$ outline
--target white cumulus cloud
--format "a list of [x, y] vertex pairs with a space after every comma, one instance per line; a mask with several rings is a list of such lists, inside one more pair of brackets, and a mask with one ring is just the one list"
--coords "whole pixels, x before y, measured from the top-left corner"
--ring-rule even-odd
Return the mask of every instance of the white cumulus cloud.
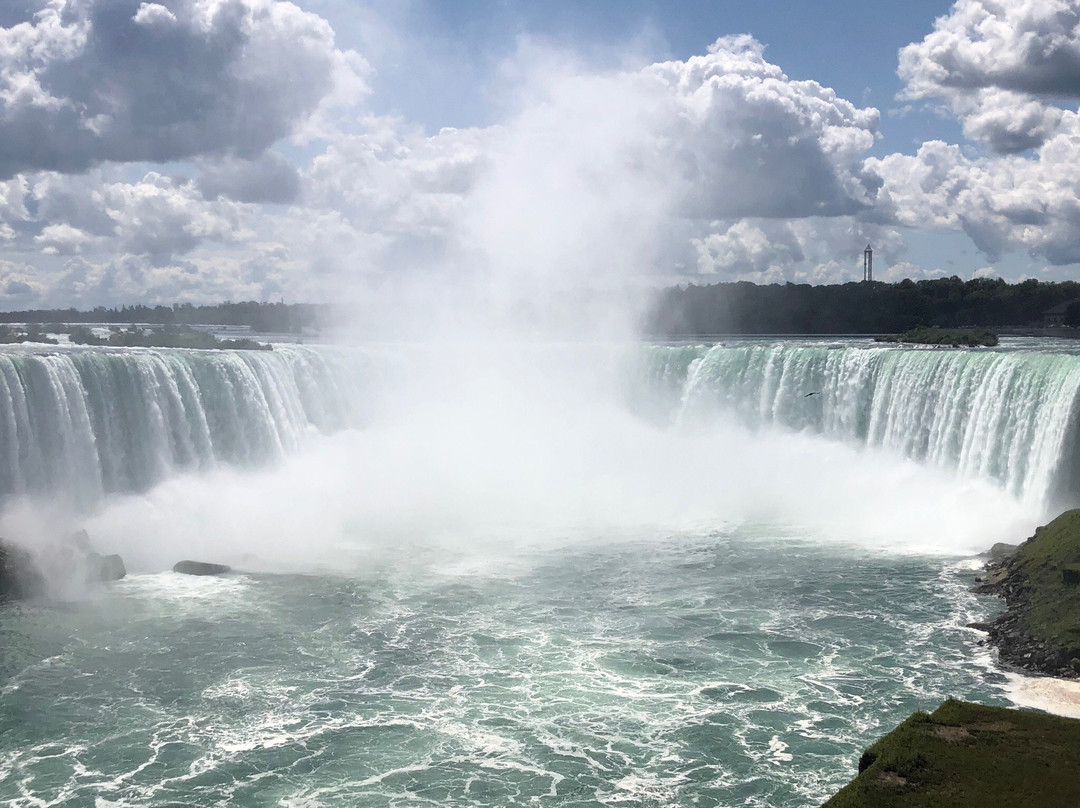
[[[878, 111], [851, 103], [818, 82], [792, 79], [766, 58], [764, 46], [748, 35], [719, 38], [705, 54], [632, 68], [598, 69], [558, 50], [523, 39], [506, 73], [518, 78], [507, 91], [497, 125], [428, 132], [394, 116], [374, 116], [355, 106], [352, 115], [324, 116], [327, 105], [363, 102], [361, 57], [337, 50], [329, 24], [289, 3], [270, 0], [80, 0], [44, 5], [35, 16], [0, 31], [0, 173], [0, 244], [15, 291], [43, 299], [114, 300], [274, 297], [329, 299], [398, 282], [426, 284], [434, 297], [452, 286], [499, 295], [700, 275], [763, 280], [847, 280], [859, 273], [852, 262], [871, 239], [888, 259], [904, 249], [899, 232], [876, 219], [905, 223], [900, 189], [894, 189], [882, 214], [879, 196], [887, 171], [864, 160], [877, 139]], [[26, 266], [39, 267], [31, 284]]]
[[1074, 0], [958, 0], [947, 14], [936, 21], [932, 32], [919, 43], [912, 43], [899, 52], [899, 72], [906, 84], [904, 96], [909, 99], [939, 99], [964, 121], [965, 134], [1001, 152], [1018, 152], [1041, 145], [1058, 130], [1061, 114], [1054, 104], [1058, 99], [1080, 99], [1080, 5]]
[[279, 0], [172, 0], [165, 4], [123, 0], [42, 0], [34, 17], [0, 31], [0, 177], [38, 169], [78, 172], [101, 162], [170, 161], [206, 154], [256, 156], [273, 143], [297, 131], [341, 82], [356, 91], [364, 65], [357, 56], [335, 49], [334, 32], [322, 18]]

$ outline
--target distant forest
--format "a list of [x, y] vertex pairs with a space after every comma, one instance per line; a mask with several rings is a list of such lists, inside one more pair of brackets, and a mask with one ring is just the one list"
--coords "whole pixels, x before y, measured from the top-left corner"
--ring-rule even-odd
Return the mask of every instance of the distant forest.
[[668, 288], [659, 293], [647, 319], [646, 332], [652, 336], [663, 337], [733, 334], [876, 334], [899, 333], [923, 326], [950, 328], [977, 327], [1042, 327], [1046, 310], [1065, 305], [1065, 325], [1080, 326], [1080, 282], [1045, 283], [1033, 279], [1011, 285], [1000, 279], [962, 280], [956, 276], [942, 279], [889, 283], [877, 282], [822, 286], [791, 284], [762, 286], [747, 282]]
[[[824, 286], [788, 283], [763, 286], [745, 282], [673, 287], [657, 292], [645, 324], [645, 334], [657, 338], [735, 334], [893, 334], [924, 326], [1004, 328], [1042, 328], [1047, 310], [1062, 306], [1058, 321], [1080, 328], [1080, 282], [1047, 283], [1033, 280], [1010, 284], [1000, 279], [963, 280], [953, 277], [934, 280], [860, 283]], [[0, 312], [0, 323], [103, 323], [118, 324], [143, 323], [176, 326], [196, 324], [244, 325], [263, 333], [293, 333], [326, 327], [342, 318], [343, 312], [332, 305], [247, 302], [211, 305], [125, 306], [87, 310], [58, 309]], [[593, 294], [568, 304], [579, 313], [593, 306], [612, 303]]]
[[136, 305], [111, 308], [99, 307], [85, 311], [73, 309], [47, 309], [0, 312], [0, 323], [100, 323], [121, 324], [140, 323], [170, 325], [208, 324], [240, 326], [250, 326], [255, 332], [270, 333], [298, 333], [305, 328], [317, 328], [326, 323], [330, 306], [310, 304], [261, 303], [250, 301], [212, 305], [176, 304], [172, 306], [152, 306]]

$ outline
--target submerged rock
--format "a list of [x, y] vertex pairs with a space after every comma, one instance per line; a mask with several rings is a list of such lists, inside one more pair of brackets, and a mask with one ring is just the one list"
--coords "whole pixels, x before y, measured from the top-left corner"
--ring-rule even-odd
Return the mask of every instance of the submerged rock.
[[105, 583], [122, 579], [126, 576], [126, 567], [120, 555], [116, 554], [102, 555], [95, 550], [86, 529], [80, 529], [66, 538], [65, 542], [53, 547], [53, 559], [62, 578], [71, 581], [84, 580], [88, 584]]
[[177, 573], [200, 576], [209, 576], [225, 574], [231, 571], [231, 567], [226, 565], [188, 560], [184, 560], [174, 565], [173, 571]]
[[0, 600], [22, 599], [39, 596], [45, 592], [45, 580], [32, 555], [26, 550], [0, 539]]

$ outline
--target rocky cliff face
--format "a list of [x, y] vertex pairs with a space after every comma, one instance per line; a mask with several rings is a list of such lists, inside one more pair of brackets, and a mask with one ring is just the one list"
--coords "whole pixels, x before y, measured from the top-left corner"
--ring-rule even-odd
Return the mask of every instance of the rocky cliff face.
[[978, 627], [988, 630], [990, 643], [997, 648], [1002, 662], [1028, 671], [1070, 678], [1080, 676], [1080, 586], [1076, 572], [1080, 563], [1080, 509], [1064, 513], [1048, 525], [1040, 528], [1012, 555], [989, 563], [976, 592], [1000, 595], [1006, 602], [1006, 610], [990, 624]]

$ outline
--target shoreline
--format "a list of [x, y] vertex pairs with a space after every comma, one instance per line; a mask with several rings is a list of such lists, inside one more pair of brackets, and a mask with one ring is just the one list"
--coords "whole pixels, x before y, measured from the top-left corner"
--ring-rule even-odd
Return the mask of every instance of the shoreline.
[[1019, 546], [999, 544], [990, 549], [972, 588], [974, 595], [992, 595], [1004, 601], [1004, 607], [994, 618], [982, 623], [972, 623], [967, 627], [986, 633], [980, 644], [996, 652], [995, 664], [1007, 678], [1006, 695], [1017, 706], [1037, 709], [1060, 716], [1080, 719], [1080, 589], [1071, 573], [1080, 555], [1080, 510], [1069, 510], [1037, 530]]
[[988, 644], [997, 649], [1002, 668], [1073, 681], [1080, 673], [1080, 588], [1071, 572], [1080, 556], [1080, 509], [1065, 512], [1046, 525], [1038, 527], [1020, 546], [994, 545], [981, 575], [976, 576], [974, 593], [985, 595], [994, 595], [1005, 601], [1005, 608], [991, 621], [970, 626], [988, 632]]

